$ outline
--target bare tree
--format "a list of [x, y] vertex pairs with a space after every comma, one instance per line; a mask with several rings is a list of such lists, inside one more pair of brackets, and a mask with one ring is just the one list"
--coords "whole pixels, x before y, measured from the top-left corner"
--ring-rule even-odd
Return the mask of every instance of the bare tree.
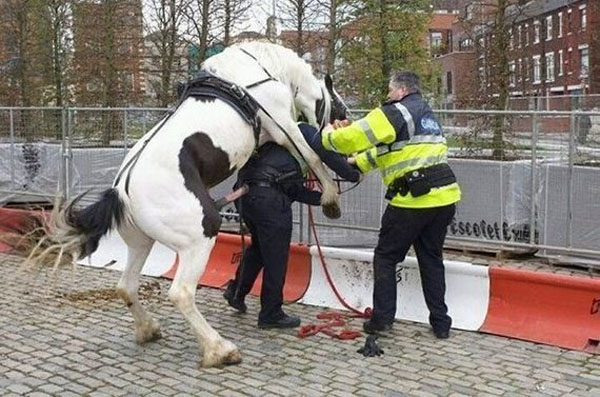
[[344, 35], [344, 27], [354, 20], [354, 14], [357, 8], [360, 4], [360, 0], [318, 0], [319, 5], [321, 6], [326, 18], [327, 28], [327, 44], [326, 67], [328, 73], [335, 74], [336, 70], [336, 60], [338, 56], [343, 50], [345, 45], [350, 38], [348, 34]]
[[184, 13], [187, 27], [187, 37], [191, 44], [197, 46], [198, 54], [197, 64], [199, 68], [201, 64], [206, 58], [207, 51], [212, 41], [213, 37], [210, 30], [214, 28], [213, 14], [216, 10], [217, 0], [191, 0], [184, 9]]
[[[483, 70], [483, 74], [479, 76], [481, 91], [479, 98], [483, 103], [478, 104], [498, 110], [507, 110], [509, 106], [511, 72], [509, 65], [510, 60], [509, 55], [512, 49], [516, 24], [527, 12], [528, 0], [474, 0], [468, 6], [470, 11], [460, 20], [467, 34], [474, 44], [475, 51], [480, 55], [479, 59], [483, 60], [480, 66]], [[506, 118], [500, 115], [493, 118], [491, 127], [493, 131], [493, 158], [502, 160], [505, 156], [504, 148], [505, 144]]]
[[18, 89], [18, 98], [12, 97], [15, 104], [19, 103], [24, 106], [31, 106], [32, 102], [32, 93], [30, 88], [32, 85], [32, 73], [31, 44], [32, 24], [30, 12], [33, 6], [33, 2], [28, 0], [23, 1], [13, 0], [8, 0], [0, 3], [0, 13], [7, 31], [4, 33], [8, 36], [6, 40], [7, 46], [7, 50], [13, 54], [6, 66], [7, 77], [13, 80]]
[[318, 0], [284, 0], [280, 3], [281, 19], [284, 26], [291, 29], [295, 32], [293, 40], [291, 44], [296, 53], [301, 56], [306, 53], [307, 31], [314, 30], [320, 11], [320, 5]]
[[146, 24], [150, 31], [148, 38], [151, 46], [149, 50], [150, 62], [148, 73], [153, 73], [157, 64], [159, 79], [155, 81], [149, 76], [149, 82], [155, 86], [159, 106], [166, 107], [172, 100], [174, 96], [173, 84], [178, 72], [177, 68], [180, 64], [180, 52], [184, 50], [181, 33], [182, 24], [184, 19], [184, 11], [189, 1], [173, 0], [147, 0], [146, 5], [148, 12]]
[[69, 31], [71, 27], [71, 0], [44, 0], [44, 15], [47, 20], [47, 25], [49, 28], [49, 36], [52, 43], [52, 47], [51, 59], [54, 89], [54, 102], [56, 106], [61, 107], [65, 104], [66, 91], [65, 91], [69, 57], [71, 50], [71, 39]]
[[217, 35], [222, 38], [222, 43], [225, 47], [231, 44], [232, 36], [232, 30], [234, 26], [239, 26], [248, 20], [249, 16], [249, 12], [253, 5], [253, 0], [218, 0], [217, 5]]

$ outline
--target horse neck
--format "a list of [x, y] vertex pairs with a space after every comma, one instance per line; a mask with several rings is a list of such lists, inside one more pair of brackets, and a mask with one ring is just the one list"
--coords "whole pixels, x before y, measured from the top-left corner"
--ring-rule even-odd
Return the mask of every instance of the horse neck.
[[292, 91], [295, 91], [297, 86], [301, 89], [309, 82], [315, 86], [319, 86], [319, 81], [312, 73], [310, 66], [303, 60], [290, 50], [270, 46], [270, 50], [261, 51], [258, 58], [260, 63], [264, 67], [278, 80], [289, 86]]

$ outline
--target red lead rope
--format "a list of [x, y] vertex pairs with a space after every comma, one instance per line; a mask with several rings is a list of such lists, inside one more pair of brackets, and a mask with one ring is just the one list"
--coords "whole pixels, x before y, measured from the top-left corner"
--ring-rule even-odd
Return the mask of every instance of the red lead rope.
[[311, 208], [309, 205], [308, 210], [309, 220], [313, 236], [314, 236], [321, 264], [327, 280], [338, 300], [344, 307], [354, 314], [335, 312], [321, 312], [316, 318], [323, 320], [329, 320], [329, 322], [321, 324], [309, 324], [300, 328], [298, 332], [298, 337], [304, 338], [321, 332], [331, 337], [343, 340], [354, 339], [362, 336], [361, 332], [347, 329], [337, 333], [333, 328], [338, 327], [346, 327], [348, 318], [369, 318], [373, 309], [367, 308], [362, 312], [350, 306], [340, 294], [333, 281], [327, 267], [317, 234]]

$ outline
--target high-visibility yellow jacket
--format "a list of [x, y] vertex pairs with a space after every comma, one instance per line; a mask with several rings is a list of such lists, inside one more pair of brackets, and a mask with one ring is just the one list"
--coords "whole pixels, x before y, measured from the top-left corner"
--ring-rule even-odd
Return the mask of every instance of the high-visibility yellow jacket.
[[[388, 102], [370, 112], [363, 118], [346, 127], [323, 133], [322, 142], [325, 148], [347, 155], [354, 155], [358, 166], [362, 172], [366, 173], [376, 168], [380, 170], [384, 183], [387, 187], [397, 178], [417, 169], [447, 163], [447, 148], [440, 124], [431, 109], [417, 92], [407, 96], [400, 101]], [[410, 192], [404, 196], [396, 194], [389, 204], [399, 207], [410, 208], [429, 208], [445, 206], [460, 201], [461, 192], [457, 183], [453, 183], [440, 187], [432, 188], [430, 192], [422, 196], [413, 197]]]

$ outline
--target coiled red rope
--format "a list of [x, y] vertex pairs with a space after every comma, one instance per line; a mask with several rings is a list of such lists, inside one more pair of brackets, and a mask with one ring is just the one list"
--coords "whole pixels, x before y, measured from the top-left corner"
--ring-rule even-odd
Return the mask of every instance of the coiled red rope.
[[309, 221], [312, 233], [314, 237], [321, 264], [326, 277], [327, 281], [339, 302], [353, 314], [334, 312], [323, 312], [316, 316], [321, 320], [330, 320], [326, 323], [318, 324], [309, 324], [300, 328], [298, 332], [298, 337], [304, 338], [321, 332], [331, 337], [343, 340], [355, 339], [362, 336], [362, 332], [345, 329], [338, 332], [334, 328], [347, 327], [347, 320], [351, 318], [371, 318], [372, 308], [366, 308], [363, 312], [350, 306], [344, 299], [336, 287], [330, 274], [323, 254], [316, 230], [311, 207], [309, 205], [308, 210]]

